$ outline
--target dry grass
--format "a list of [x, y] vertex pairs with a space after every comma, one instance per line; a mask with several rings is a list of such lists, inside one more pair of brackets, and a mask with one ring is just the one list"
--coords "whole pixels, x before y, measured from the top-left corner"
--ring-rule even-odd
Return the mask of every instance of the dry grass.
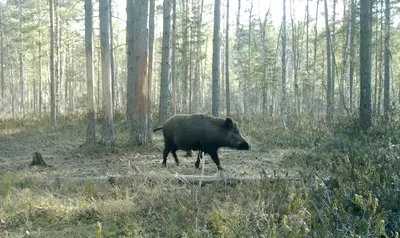
[[[269, 182], [254, 182], [237, 185], [233, 187], [222, 184], [211, 184], [200, 187], [192, 184], [183, 184], [169, 178], [175, 174], [201, 174], [194, 167], [195, 158], [183, 158], [183, 152], [179, 153], [181, 165], [177, 167], [172, 159], [168, 159], [168, 168], [161, 168], [161, 158], [162, 138], [156, 134], [154, 148], [143, 149], [130, 147], [126, 141], [124, 124], [118, 125], [118, 138], [120, 146], [110, 149], [99, 145], [84, 145], [85, 128], [81, 122], [60, 123], [57, 128], [53, 128], [42, 122], [20, 121], [3, 121], [0, 127], [0, 200], [0, 237], [23, 237], [27, 235], [31, 237], [95, 237], [96, 227], [100, 222], [102, 237], [202, 237], [261, 236], [269, 233], [269, 219], [283, 206], [282, 201], [294, 185], [292, 182], [283, 182], [278, 186]], [[281, 169], [281, 160], [290, 150], [274, 150], [267, 152], [261, 152], [258, 145], [253, 141], [255, 150], [247, 153], [237, 151], [221, 150], [221, 161], [230, 176], [259, 177], [262, 170], [271, 176], [275, 170], [279, 175], [288, 172]], [[40, 151], [51, 168], [30, 167], [31, 157], [34, 151]], [[219, 173], [207, 155], [204, 167], [204, 175], [211, 175]], [[109, 177], [124, 178], [117, 181], [116, 186], [106, 180], [97, 180], [93, 178]], [[278, 196], [271, 192], [276, 189], [283, 190], [287, 187], [287, 192]], [[298, 212], [291, 214], [293, 221]]]

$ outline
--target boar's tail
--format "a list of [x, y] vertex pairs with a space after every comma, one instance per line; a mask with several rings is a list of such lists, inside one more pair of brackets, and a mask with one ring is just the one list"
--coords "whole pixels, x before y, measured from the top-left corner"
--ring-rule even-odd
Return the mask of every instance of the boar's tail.
[[156, 128], [152, 131], [155, 132], [162, 129], [162, 127], [157, 127], [159, 128]]

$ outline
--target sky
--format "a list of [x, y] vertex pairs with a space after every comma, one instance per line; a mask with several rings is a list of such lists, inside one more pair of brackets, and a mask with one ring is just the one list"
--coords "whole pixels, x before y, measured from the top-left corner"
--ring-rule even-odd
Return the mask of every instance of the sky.
[[[270, 6], [270, 14], [272, 19], [272, 23], [277, 27], [281, 24], [282, 18], [283, 4], [283, 0], [241, 0], [241, 23], [248, 23], [248, 11], [253, 1], [253, 15], [259, 16], [263, 19]], [[286, 0], [286, 11], [287, 23], [290, 19], [290, 2], [292, 2], [294, 13], [295, 19], [300, 20], [304, 20], [306, 12], [306, 0]], [[234, 25], [236, 21], [236, 17], [238, 5], [238, 0], [230, 0], [230, 23]], [[122, 19], [126, 19], [126, 0], [114, 0], [118, 7], [119, 17]], [[316, 0], [309, 0], [309, 11], [310, 17], [315, 18], [316, 5]], [[342, 17], [343, 9], [343, 5], [342, 1], [337, 1], [336, 12], [338, 19]], [[226, 0], [221, 0], [221, 14], [224, 14], [226, 6]], [[323, 1], [320, 1], [319, 6], [319, 14], [322, 14], [324, 12], [324, 8]], [[210, 4], [215, 0], [204, 0], [204, 4]], [[156, 0], [156, 5], [162, 5], [162, 0]], [[332, 4], [331, 2], [328, 7], [331, 11]], [[191, 0], [184, 0], [189, 1]]]

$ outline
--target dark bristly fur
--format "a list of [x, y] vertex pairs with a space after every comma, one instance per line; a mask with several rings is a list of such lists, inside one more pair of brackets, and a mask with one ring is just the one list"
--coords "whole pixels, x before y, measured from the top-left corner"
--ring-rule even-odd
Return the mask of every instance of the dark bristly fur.
[[217, 152], [219, 148], [224, 147], [232, 148], [240, 150], [249, 150], [250, 146], [241, 135], [235, 122], [230, 118], [220, 118], [202, 114], [178, 114], [167, 120], [162, 127], [158, 127], [152, 131], [154, 132], [162, 129], [164, 138], [163, 165], [166, 166], [167, 155], [171, 152], [175, 160], [176, 164], [180, 164], [176, 154], [176, 150], [193, 151], [198, 150], [199, 154], [195, 165], [198, 169], [202, 151], [203, 153], [209, 154], [217, 166], [219, 170], [223, 170], [220, 164]]

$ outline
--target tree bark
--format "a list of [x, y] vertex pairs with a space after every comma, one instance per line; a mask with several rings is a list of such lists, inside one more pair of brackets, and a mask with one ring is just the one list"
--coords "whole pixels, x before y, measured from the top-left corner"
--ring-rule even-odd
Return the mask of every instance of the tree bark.
[[350, 28], [351, 26], [350, 33], [350, 37], [349, 35], [350, 41], [350, 46], [349, 44], [350, 52], [349, 58], [350, 63], [349, 68], [349, 98], [350, 112], [353, 112], [353, 104], [354, 106], [353, 98], [353, 94], [354, 74], [354, 60], [355, 56], [354, 49], [355, 48], [354, 43], [355, 33], [356, 13], [356, 7], [355, 0], [351, 0], [351, 13]]
[[50, 99], [51, 119], [52, 125], [55, 126], [56, 124], [56, 102], [55, 98], [56, 94], [55, 87], [55, 72], [54, 65], [55, 67], [54, 56], [55, 55], [54, 48], [54, 5], [53, 0], [49, 0], [50, 12]]
[[135, 0], [134, 2], [127, 0], [127, 31], [128, 77], [128, 114], [131, 131], [130, 135], [132, 143], [140, 145], [146, 145], [150, 144], [152, 139], [150, 131], [149, 121], [150, 111], [150, 98], [148, 86], [147, 68], [148, 58], [148, 32], [147, 28], [148, 0]]
[[331, 46], [330, 35], [329, 24], [328, 11], [327, 4], [327, 0], [324, 0], [325, 12], [325, 16], [326, 36], [326, 45], [327, 65], [327, 90], [326, 94], [327, 102], [327, 121], [328, 127], [331, 127], [332, 123], [333, 113], [333, 95], [332, 97], [333, 92], [332, 88], [333, 86], [331, 74]]
[[177, 39], [176, 30], [176, 23], [177, 25], [176, 16], [176, 1], [178, 0], [172, 0], [173, 5], [172, 9], [173, 13], [172, 14], [172, 46], [171, 59], [171, 63], [172, 93], [172, 103], [171, 101], [172, 111], [173, 115], [175, 115], [177, 111], [177, 102], [176, 98], [177, 92], [177, 86], [176, 65], [176, 37]]
[[99, 3], [100, 25], [100, 32], [101, 54], [101, 76], [102, 80], [103, 102], [103, 131], [102, 135], [103, 143], [108, 146], [113, 146], [115, 143], [114, 131], [113, 126], [113, 109], [112, 98], [111, 75], [111, 63], [110, 40], [110, 35], [109, 9], [109, 0], [100, 0]]
[[386, 114], [389, 112], [390, 108], [389, 102], [390, 98], [390, 45], [390, 0], [385, 0], [385, 41], [384, 45], [385, 49], [384, 54], [384, 113]]
[[311, 102], [312, 100], [311, 107], [311, 113], [313, 118], [315, 115], [315, 109], [316, 103], [315, 105], [316, 95], [316, 85], [317, 76], [316, 69], [317, 54], [318, 38], [318, 14], [319, 4], [319, 0], [317, 0], [316, 15], [314, 30], [314, 37], [313, 62], [313, 76], [312, 91]]
[[371, 124], [371, 28], [372, 6], [372, 0], [366, 0], [360, 2], [360, 124], [364, 129], [368, 128]]
[[1, 90], [1, 98], [4, 99], [4, 90], [5, 86], [4, 81], [4, 53], [5, 55], [4, 49], [4, 45], [3, 40], [4, 42], [4, 35], [3, 37], [4, 32], [3, 11], [3, 6], [0, 6], [0, 47], [1, 55], [0, 62], [1, 66], [0, 67], [1, 73], [0, 78], [1, 76], [1, 84], [0, 82]]
[[225, 68], [226, 72], [225, 75], [226, 85], [225, 83], [226, 89], [226, 116], [230, 116], [230, 90], [229, 71], [229, 0], [227, 0], [226, 13], [226, 37], [225, 56]]
[[23, 57], [22, 32], [22, 9], [21, 0], [18, 1], [19, 22], [19, 67], [20, 87], [20, 113], [21, 113], [23, 117], [25, 113], [24, 105], [25, 101], [24, 94], [24, 84], [23, 65]]
[[114, 36], [113, 32], [112, 13], [112, 0], [109, 0], [109, 13], [110, 21], [109, 19], [110, 25], [110, 43], [111, 67], [111, 86], [112, 100], [113, 110], [115, 110], [116, 106], [116, 100], [115, 93], [116, 95], [115, 88], [116, 82], [115, 77], [115, 73], [114, 54], [114, 45], [113, 36]]
[[212, 74], [212, 115], [217, 117], [219, 116], [220, 102], [220, 64], [219, 66], [220, 58], [220, 40], [219, 36], [220, 28], [220, 0], [215, 0], [214, 7], [214, 19], [213, 42], [213, 51]]
[[282, 76], [281, 74], [282, 80], [282, 93], [281, 98], [282, 96], [281, 103], [281, 118], [282, 126], [285, 130], [287, 127], [287, 87], [286, 83], [287, 79], [286, 56], [286, 0], [283, 0], [283, 10], [282, 31], [281, 38], [282, 44]]
[[162, 51], [162, 62], [160, 90], [159, 118], [159, 123], [161, 124], [167, 119], [168, 113], [168, 87], [169, 81], [170, 59], [170, 50], [171, 28], [171, 4], [170, 0], [163, 0], [163, 28]]
[[93, 85], [94, 79], [93, 56], [93, 9], [92, 0], [85, 0], [85, 34], [86, 66], [87, 88], [87, 122], [88, 124], [86, 138], [86, 142], [91, 143], [95, 142], [96, 138], [96, 130], [95, 126], [96, 122], [95, 114], [94, 101], [94, 94]]

